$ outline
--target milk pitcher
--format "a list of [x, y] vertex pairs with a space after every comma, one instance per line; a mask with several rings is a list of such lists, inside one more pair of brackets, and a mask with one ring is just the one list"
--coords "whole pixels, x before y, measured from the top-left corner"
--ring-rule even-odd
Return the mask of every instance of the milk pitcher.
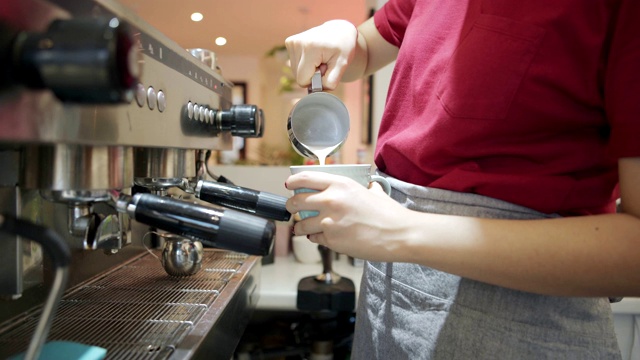
[[336, 152], [345, 141], [349, 131], [349, 114], [345, 104], [337, 97], [322, 90], [321, 71], [317, 71], [313, 76], [308, 95], [299, 100], [290, 111], [287, 124], [287, 128], [289, 139], [296, 152], [305, 157], [320, 160], [322, 164], [326, 157]]

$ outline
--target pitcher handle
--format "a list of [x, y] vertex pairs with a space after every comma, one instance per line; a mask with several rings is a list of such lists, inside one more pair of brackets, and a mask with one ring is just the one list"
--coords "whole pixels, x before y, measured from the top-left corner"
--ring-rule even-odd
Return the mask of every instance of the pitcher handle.
[[322, 75], [320, 70], [317, 70], [312, 77], [311, 82], [311, 84], [308, 90], [308, 93], [320, 92], [323, 90], [322, 83]]

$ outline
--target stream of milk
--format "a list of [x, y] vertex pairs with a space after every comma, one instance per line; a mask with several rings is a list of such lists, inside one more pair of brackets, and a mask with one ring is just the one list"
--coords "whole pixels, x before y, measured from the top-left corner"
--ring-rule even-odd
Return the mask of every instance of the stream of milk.
[[320, 166], [321, 165], [325, 165], [326, 163], [326, 159], [340, 144], [336, 145], [330, 146], [329, 147], [323, 146], [307, 146], [311, 153], [312, 153], [318, 158]]

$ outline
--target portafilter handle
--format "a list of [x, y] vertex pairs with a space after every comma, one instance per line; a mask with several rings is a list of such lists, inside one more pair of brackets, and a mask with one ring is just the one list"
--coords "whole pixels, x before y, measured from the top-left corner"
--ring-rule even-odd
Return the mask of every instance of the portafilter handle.
[[167, 197], [146, 193], [141, 193], [131, 196], [123, 195], [117, 200], [116, 207], [119, 212], [126, 213], [132, 218], [144, 224], [178, 235], [201, 241], [204, 245], [254, 255], [263, 256], [269, 254], [273, 246], [273, 240], [275, 233], [275, 225], [272, 221], [259, 217], [229, 209], [217, 209]]
[[271, 193], [259, 191], [230, 184], [200, 180], [195, 187], [195, 196], [204, 201], [229, 208], [249, 213], [262, 217], [278, 221], [289, 221], [291, 217], [285, 206], [288, 198]]

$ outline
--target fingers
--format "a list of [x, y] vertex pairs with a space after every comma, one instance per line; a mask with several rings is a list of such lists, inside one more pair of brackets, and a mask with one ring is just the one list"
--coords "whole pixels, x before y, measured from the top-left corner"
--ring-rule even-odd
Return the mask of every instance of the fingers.
[[290, 190], [295, 190], [303, 188], [311, 189], [319, 191], [325, 190], [330, 184], [343, 178], [336, 175], [321, 172], [305, 171], [290, 176], [285, 183], [285, 187]]
[[327, 70], [325, 75], [322, 80], [323, 88], [333, 90], [338, 86], [341, 79], [346, 70], [348, 63], [347, 58], [339, 57], [334, 59], [330, 59], [327, 64]]
[[320, 230], [319, 226], [319, 222], [315, 217], [303, 220], [296, 223], [293, 230], [296, 236], [307, 235], [307, 238], [313, 242], [321, 244], [326, 246], [328, 243], [325, 233]]
[[319, 233], [317, 234], [312, 234], [307, 236], [307, 237], [310, 241], [319, 245], [322, 245], [327, 246], [326, 238], [325, 237], [323, 233]]
[[319, 222], [316, 217], [312, 217], [296, 222], [294, 226], [293, 231], [296, 236], [303, 235], [307, 235], [316, 234], [321, 232], [319, 228]]
[[317, 70], [320, 70], [322, 76], [324, 76], [326, 74], [327, 70], [327, 64], [321, 64], [318, 68]]
[[294, 228], [294, 232], [299, 235], [316, 233], [321, 231], [321, 226], [320, 221], [326, 216], [323, 212], [323, 208], [326, 206], [327, 200], [332, 195], [328, 195], [324, 192], [333, 182], [344, 180], [344, 178], [335, 175], [317, 172], [303, 171], [303, 172], [290, 176], [285, 183], [285, 187], [290, 190], [295, 190], [296, 194], [288, 199], [285, 205], [287, 210], [293, 214], [303, 211], [319, 211], [319, 215], [305, 219], [297, 223]]
[[[317, 211], [315, 203], [312, 198], [320, 193], [316, 192], [301, 192], [303, 193], [298, 193], [293, 196], [289, 198], [285, 205], [287, 210], [288, 211], [293, 214], [297, 213], [301, 211]], [[309, 200], [310, 196], [312, 199]]]
[[322, 75], [322, 82], [323, 90], [335, 90], [339, 83], [348, 65], [346, 59], [339, 57], [326, 57], [326, 54], [316, 54], [317, 51], [309, 50], [304, 53], [300, 58], [300, 63], [297, 64], [296, 77], [298, 84], [302, 86], [306, 86], [310, 85], [312, 77], [317, 70], [320, 70]]
[[373, 191], [382, 193], [386, 195], [386, 193], [381, 185], [377, 182], [374, 181], [369, 184], [369, 189]]
[[293, 75], [297, 74], [298, 65], [300, 62], [300, 53], [297, 49], [295, 35], [288, 37], [285, 41], [285, 45], [289, 55], [290, 65]]
[[[298, 60], [300, 62], [295, 65], [296, 69], [293, 69], [294, 66], [292, 61], [292, 71], [296, 76], [296, 80], [299, 85], [305, 87], [311, 85], [311, 80], [316, 71], [320, 69], [322, 76], [322, 84], [323, 90], [334, 90], [339, 84], [339, 82], [346, 69], [346, 61], [339, 61], [332, 58], [327, 58], [325, 54], [321, 52], [321, 49], [315, 48], [304, 51]], [[336, 66], [340, 63], [340, 67]]]
[[[357, 36], [357, 30], [354, 25], [344, 20], [333, 20], [319, 26], [289, 37], [285, 41], [285, 45], [289, 53], [292, 71], [299, 85], [305, 87], [309, 85], [314, 72], [319, 68], [323, 73], [323, 89], [332, 90], [336, 88], [355, 52]], [[323, 65], [327, 70], [322, 69]]]
[[303, 52], [299, 60], [296, 71], [294, 73], [296, 76], [296, 80], [299, 85], [305, 87], [311, 85], [311, 80], [318, 67], [322, 64], [322, 55], [317, 55], [315, 49], [312, 50]]
[[322, 63], [323, 59], [322, 48], [316, 45], [308, 39], [310, 30], [308, 32], [302, 33], [288, 37], [285, 41], [285, 45], [289, 54], [290, 66], [297, 83], [302, 87], [306, 87], [310, 85], [312, 77], [316, 70]]

